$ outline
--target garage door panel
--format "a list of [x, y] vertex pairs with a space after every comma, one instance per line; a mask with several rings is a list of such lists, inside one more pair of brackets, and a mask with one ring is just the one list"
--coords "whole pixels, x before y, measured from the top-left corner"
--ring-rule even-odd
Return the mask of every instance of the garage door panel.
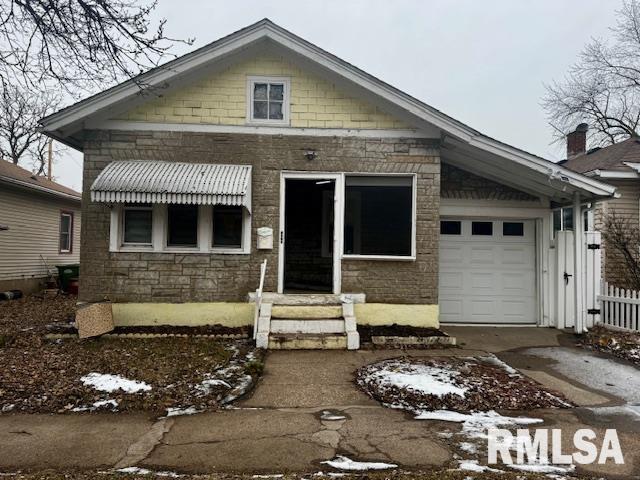
[[462, 220], [462, 234], [458, 236], [448, 235], [441, 237], [440, 256], [440, 281], [439, 288], [440, 318], [442, 322], [461, 323], [480, 323], [529, 324], [536, 323], [536, 274], [535, 223], [531, 221], [524, 221], [524, 235], [503, 236], [502, 220], [493, 220], [493, 235], [470, 235], [472, 220]]

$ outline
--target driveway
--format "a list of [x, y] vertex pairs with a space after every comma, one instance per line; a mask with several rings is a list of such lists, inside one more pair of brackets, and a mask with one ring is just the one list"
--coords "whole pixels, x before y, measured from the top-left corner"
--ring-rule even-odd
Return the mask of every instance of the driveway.
[[[456, 466], [452, 456], [456, 450], [448, 435], [460, 430], [459, 424], [431, 421], [419, 421], [401, 411], [384, 408], [356, 389], [353, 383], [353, 371], [361, 366], [382, 359], [402, 355], [398, 350], [370, 351], [271, 351], [267, 355], [265, 372], [253, 393], [231, 409], [210, 413], [157, 420], [140, 415], [106, 414], [50, 416], [34, 415], [0, 415], [0, 471], [78, 468], [103, 469], [136, 465], [151, 469], [195, 473], [215, 471], [269, 473], [289, 471], [316, 471], [330, 468], [320, 463], [341, 454], [356, 460], [395, 463], [407, 468], [425, 468], [433, 466]], [[586, 374], [578, 380], [569, 378], [571, 366], [545, 355], [549, 352], [577, 352], [570, 337], [555, 330], [534, 328], [504, 328], [450, 327], [444, 329], [457, 337], [462, 349], [411, 351], [412, 355], [437, 356], [469, 356], [491, 352], [547, 386], [561, 391], [582, 405], [578, 409], [526, 412], [530, 416], [542, 417], [547, 425], [573, 431], [584, 426], [593, 426], [599, 431], [606, 428], [613, 415], [622, 420], [627, 415], [609, 411], [608, 416], [596, 414], [593, 409], [626, 406], [630, 402], [613, 392], [595, 390]], [[637, 462], [632, 454], [640, 451], [637, 422], [620, 420], [616, 422], [627, 464], [615, 468], [599, 466], [590, 467], [589, 473], [632, 475]]]

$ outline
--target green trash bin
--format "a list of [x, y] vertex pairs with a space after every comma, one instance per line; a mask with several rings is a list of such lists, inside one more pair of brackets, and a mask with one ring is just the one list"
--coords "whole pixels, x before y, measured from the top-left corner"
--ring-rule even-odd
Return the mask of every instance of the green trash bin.
[[60, 286], [63, 291], [67, 292], [69, 287], [69, 283], [72, 278], [78, 278], [80, 265], [78, 264], [70, 264], [66, 265], [60, 265], [56, 266], [58, 273], [59, 280]]

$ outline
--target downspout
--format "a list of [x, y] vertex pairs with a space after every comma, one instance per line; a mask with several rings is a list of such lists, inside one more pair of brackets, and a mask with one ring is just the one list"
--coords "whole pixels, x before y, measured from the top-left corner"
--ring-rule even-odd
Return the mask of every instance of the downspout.
[[576, 191], [574, 194], [573, 217], [574, 233], [574, 269], [575, 293], [574, 298], [575, 304], [574, 313], [575, 311], [574, 330], [576, 334], [584, 334], [586, 321], [584, 308], [583, 291], [583, 271], [584, 267], [583, 262], [584, 255], [583, 254], [584, 244], [583, 240], [584, 236], [584, 225], [581, 206], [581, 198], [580, 193]]

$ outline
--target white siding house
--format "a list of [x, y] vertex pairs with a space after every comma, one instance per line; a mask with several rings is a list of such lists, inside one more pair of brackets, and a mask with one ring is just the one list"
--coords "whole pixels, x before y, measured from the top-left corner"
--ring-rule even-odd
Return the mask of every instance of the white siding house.
[[35, 177], [30, 172], [5, 161], [0, 161], [0, 291], [11, 289], [19, 289], [27, 293], [40, 289], [48, 275], [47, 267], [53, 271], [56, 265], [79, 263], [81, 216], [81, 194], [42, 177]]

